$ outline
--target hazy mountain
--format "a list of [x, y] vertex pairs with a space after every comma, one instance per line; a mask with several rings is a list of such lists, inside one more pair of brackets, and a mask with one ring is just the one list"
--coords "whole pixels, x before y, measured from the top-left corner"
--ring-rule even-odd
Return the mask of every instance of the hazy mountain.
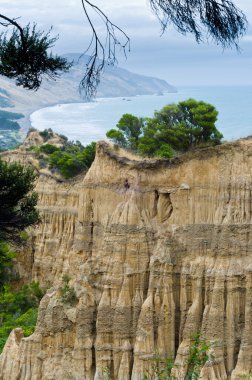
[[[144, 95], [165, 92], [177, 92], [176, 88], [163, 80], [134, 73], [116, 66], [112, 67], [107, 65], [104, 74], [101, 78], [101, 80], [96, 97], [108, 97], [127, 96]], [[65, 78], [74, 78], [79, 83], [83, 75], [85, 65], [87, 61], [87, 55], [80, 59], [79, 58], [79, 54], [68, 54], [64, 56], [70, 61], [74, 61], [74, 65], [70, 72], [65, 75]]]
[[[69, 54], [65, 56], [70, 60], [75, 62], [69, 73], [65, 74], [56, 81], [44, 81], [40, 89], [36, 92], [32, 92], [16, 86], [14, 82], [3, 77], [0, 77], [0, 107], [13, 112], [20, 112], [26, 116], [18, 123], [27, 128], [29, 123], [29, 115], [37, 109], [59, 103], [84, 102], [79, 93], [79, 83], [83, 75], [85, 67], [86, 57], [78, 60], [80, 54]], [[106, 67], [97, 93], [97, 97], [105, 97], [130, 96], [168, 92], [176, 92], [176, 89], [165, 81], [156, 78], [139, 75], [117, 67]]]

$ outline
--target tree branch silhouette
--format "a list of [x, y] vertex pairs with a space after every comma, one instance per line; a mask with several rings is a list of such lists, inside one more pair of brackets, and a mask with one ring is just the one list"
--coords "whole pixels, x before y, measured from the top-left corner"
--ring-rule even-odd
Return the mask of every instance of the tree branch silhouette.
[[[211, 39], [224, 48], [231, 47], [239, 48], [239, 39], [245, 34], [248, 24], [245, 14], [230, 0], [149, 0], [150, 7], [160, 22], [162, 33], [166, 32], [169, 25], [173, 25], [180, 33], [185, 34], [189, 33], [193, 35], [198, 43], [207, 41]], [[57, 56], [53, 57], [48, 51], [59, 37], [50, 37], [51, 30], [47, 33], [36, 30], [36, 24], [31, 28], [29, 24], [24, 28], [20, 26], [16, 19], [0, 14], [0, 25], [7, 27], [14, 26], [11, 37], [5, 33], [0, 34], [0, 74], [16, 79], [16, 84], [29, 89], [37, 90], [40, 86], [44, 75], [55, 80], [61, 72], [68, 71], [71, 65], [66, 59]], [[90, 99], [95, 96], [100, 79], [106, 65], [113, 66], [117, 64], [117, 57], [121, 50], [126, 57], [130, 50], [130, 38], [120, 27], [112, 22], [102, 9], [89, 0], [80, 0], [87, 21], [91, 29], [92, 36], [88, 47], [81, 57], [86, 54], [88, 55], [85, 67], [84, 75], [79, 86], [80, 92], [84, 94], [86, 99]], [[96, 13], [101, 19], [105, 28], [105, 37], [96, 28], [92, 13]]]
[[0, 74], [16, 80], [16, 86], [22, 86], [27, 89], [36, 91], [40, 86], [44, 77], [47, 77], [54, 80], [58, 78], [60, 73], [68, 71], [71, 65], [66, 59], [58, 56], [54, 56], [50, 53], [48, 53], [48, 49], [54, 45], [58, 38], [58, 37], [50, 37], [51, 28], [48, 33], [36, 30], [36, 24], [34, 24], [32, 28], [29, 24], [23, 28], [17, 23], [16, 19], [12, 19], [0, 13], [0, 25], [6, 28], [13, 26], [14, 27], [11, 34], [3, 33], [0, 34]]
[[[245, 34], [247, 27], [247, 20], [245, 14], [229, 0], [149, 0], [150, 7], [160, 22], [162, 35], [166, 31], [169, 25], [174, 25], [177, 30], [183, 34], [191, 33], [195, 38], [198, 43], [202, 42], [211, 38], [215, 43], [220, 44], [223, 48], [232, 47], [238, 48], [238, 40]], [[121, 47], [126, 57], [130, 49], [130, 39], [126, 33], [119, 27], [111, 22], [106, 14], [97, 6], [89, 0], [81, 0], [84, 12], [92, 31], [92, 37], [89, 45], [84, 54], [90, 54], [86, 66], [86, 70], [83, 78], [80, 84], [80, 91], [85, 93], [86, 98], [92, 98], [95, 94], [100, 81], [100, 76], [104, 69], [106, 63], [113, 66], [117, 63], [117, 47]], [[90, 15], [90, 10], [94, 11], [101, 17], [106, 29], [106, 40], [104, 44], [101, 39]]]
[[[130, 39], [126, 33], [118, 26], [114, 24], [102, 10], [88, 0], [81, 0], [84, 12], [92, 31], [92, 35], [90, 43], [87, 49], [82, 56], [89, 53], [90, 55], [86, 64], [86, 69], [85, 74], [80, 84], [80, 91], [84, 93], [85, 97], [89, 99], [95, 96], [98, 85], [100, 81], [100, 77], [106, 64], [112, 66], [117, 65], [117, 51], [119, 47], [127, 58], [127, 53], [130, 51]], [[105, 43], [99, 35], [90, 16], [90, 9], [100, 16], [105, 26], [106, 34]]]

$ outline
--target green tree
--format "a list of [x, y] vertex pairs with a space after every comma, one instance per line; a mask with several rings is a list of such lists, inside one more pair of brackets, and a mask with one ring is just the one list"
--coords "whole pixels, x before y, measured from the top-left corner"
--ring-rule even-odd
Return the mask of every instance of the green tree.
[[13, 260], [16, 256], [15, 252], [14, 251], [10, 249], [9, 245], [5, 242], [4, 241], [0, 241], [0, 293], [3, 288], [4, 284], [10, 280], [12, 273], [13, 264]]
[[151, 156], [155, 155], [168, 158], [172, 156], [174, 151], [182, 152], [187, 150], [192, 147], [202, 143], [211, 143], [215, 144], [220, 142], [223, 136], [217, 129], [215, 124], [217, 120], [218, 113], [213, 105], [201, 101], [197, 101], [192, 98], [177, 104], [171, 104], [164, 107], [159, 111], [155, 111], [153, 118], [145, 119], [147, 120], [143, 129], [143, 136], [139, 138], [138, 150], [141, 154], [145, 154]]
[[119, 121], [117, 125], [116, 125], [119, 131], [113, 129], [107, 132], [106, 135], [109, 138], [114, 142], [120, 145], [128, 148], [133, 150], [137, 150], [139, 142], [139, 139], [143, 131], [145, 119], [129, 114], [124, 114]]
[[14, 20], [1, 15], [0, 17], [5, 19], [9, 24], [14, 26], [12, 33], [2, 33], [0, 36], [0, 74], [16, 80], [16, 86], [22, 86], [30, 90], [36, 90], [40, 87], [43, 77], [47, 77], [52, 79], [56, 79], [60, 73], [68, 71], [72, 63], [68, 63], [66, 59], [58, 56], [53, 57], [47, 50], [53, 46], [57, 39], [57, 37], [50, 37], [50, 32], [46, 33], [37, 30], [35, 23], [32, 28], [29, 24], [23, 28]]
[[36, 282], [32, 282], [31, 284], [26, 284], [19, 290], [13, 291], [10, 285], [5, 284], [1, 290], [0, 295], [0, 354], [2, 350], [10, 332], [15, 328], [22, 327], [25, 336], [28, 336], [33, 333], [36, 323], [39, 303], [44, 294], [44, 292]]
[[37, 176], [33, 168], [29, 166], [26, 167], [17, 162], [11, 163], [6, 162], [0, 159], [0, 238], [6, 236], [15, 236], [23, 229], [38, 222], [39, 216], [36, 206], [38, 197], [36, 193], [33, 191], [35, 186], [35, 180]]
[[188, 140], [189, 146], [203, 142], [213, 141], [217, 143], [220, 141], [223, 136], [217, 129], [215, 125], [217, 120], [218, 112], [213, 105], [206, 103], [202, 101], [197, 101], [194, 99], [189, 99], [179, 103], [178, 107], [181, 112], [181, 122], [184, 127], [186, 132], [188, 136]]
[[0, 288], [2, 288], [5, 283], [11, 279], [13, 263], [14, 253], [9, 246], [6, 241], [10, 240], [19, 239], [20, 231], [33, 224], [37, 223], [39, 219], [39, 215], [36, 209], [37, 199], [37, 194], [33, 191], [35, 184], [35, 180], [37, 176], [31, 167], [25, 167], [18, 163], [9, 163], [5, 162], [0, 159]]
[[122, 147], [127, 147], [127, 141], [123, 133], [120, 131], [114, 129], [110, 129], [106, 134], [107, 137], [116, 144]]
[[[22, 327], [24, 331], [25, 336], [30, 335], [34, 330], [37, 317], [37, 311], [39, 300], [43, 297], [43, 292], [37, 283], [33, 283], [29, 285], [24, 285], [19, 291], [12, 291], [10, 283], [13, 278], [13, 259], [17, 256], [6, 241], [16, 239], [25, 228], [38, 222], [39, 218], [39, 214], [35, 207], [37, 203], [37, 194], [33, 191], [35, 184], [35, 180], [37, 176], [31, 167], [25, 167], [18, 163], [11, 163], [5, 162], [0, 159], [0, 353], [4, 346], [9, 334], [13, 328]], [[24, 241], [24, 234], [21, 234], [20, 239]]]
[[[53, 152], [49, 156], [49, 165], [51, 169], [55, 169], [59, 171], [62, 176], [67, 179], [75, 176], [79, 174], [83, 171], [89, 169], [95, 157], [96, 143], [93, 142], [85, 147], [78, 142], [77, 144], [67, 142], [63, 148], [59, 148], [54, 150], [51, 147], [49, 150]], [[48, 149], [45, 150], [49, 153]]]
[[[181, 123], [181, 112], [177, 104], [171, 104], [166, 106], [165, 106], [159, 111], [155, 111], [153, 118], [149, 118], [144, 129], [143, 137], [141, 137], [139, 147], [140, 152], [151, 156], [154, 155], [160, 155], [159, 152], [164, 151], [164, 147], [161, 151], [160, 150], [162, 146], [170, 146], [170, 152], [169, 157], [171, 157], [173, 150], [182, 151], [187, 149], [187, 144], [185, 131], [183, 126]], [[152, 148], [150, 149], [146, 148], [151, 142]], [[160, 156], [163, 156], [168, 158], [167, 154], [163, 155]]]
[[[246, 32], [248, 23], [245, 14], [230, 0], [197, 0], [184, 2], [183, 0], [149, 0], [150, 7], [160, 22], [162, 31], [166, 31], [168, 25], [173, 24], [178, 31], [183, 34], [191, 33], [199, 43], [211, 37], [215, 42], [223, 47], [238, 47], [239, 38]], [[68, 70], [71, 65], [62, 57], [54, 57], [48, 53], [48, 49], [53, 46], [57, 38], [50, 38], [50, 32], [46, 33], [36, 30], [36, 25], [31, 28], [29, 24], [23, 28], [17, 21], [17, 17], [11, 18], [0, 13], [0, 25], [6, 28], [11, 26], [15, 28], [12, 33], [2, 34], [0, 40], [0, 71], [2, 75], [16, 79], [16, 84], [21, 85], [28, 89], [38, 89], [41, 84], [43, 76], [51, 78], [56, 78], [60, 72]], [[89, 98], [94, 96], [100, 81], [100, 76], [105, 67], [105, 61], [110, 65], [116, 65], [118, 48], [126, 55], [130, 50], [130, 39], [126, 33], [109, 19], [102, 9], [88, 0], [81, 0], [83, 10], [91, 29], [92, 37], [86, 53], [90, 53], [85, 64], [85, 72], [80, 84], [80, 90], [84, 90], [85, 96]], [[100, 33], [99, 29], [95, 27], [92, 17], [93, 12], [98, 14], [104, 23], [106, 32], [105, 39]]]

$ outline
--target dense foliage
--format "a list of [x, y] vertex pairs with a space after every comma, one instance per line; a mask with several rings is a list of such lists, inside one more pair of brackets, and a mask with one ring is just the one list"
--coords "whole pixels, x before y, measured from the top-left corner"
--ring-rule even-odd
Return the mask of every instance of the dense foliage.
[[77, 175], [83, 171], [88, 169], [91, 165], [94, 159], [95, 155], [95, 149], [96, 143], [91, 143], [85, 147], [80, 144], [72, 144], [70, 143], [65, 146], [63, 150], [60, 149], [56, 150], [50, 155], [49, 162], [50, 167], [58, 170], [63, 177], [67, 179], [73, 177]]
[[13, 329], [18, 327], [22, 327], [25, 336], [28, 336], [33, 333], [36, 324], [38, 308], [39, 303], [44, 293], [42, 289], [40, 288], [38, 283], [34, 282], [24, 286], [18, 291], [12, 290], [10, 284], [5, 284], [0, 293], [0, 352], [1, 352], [7, 339], [9, 334]]
[[0, 271], [1, 275], [0, 283], [4, 282], [4, 268], [10, 266], [13, 256], [13, 254], [8, 245], [4, 240], [12, 240], [26, 234], [23, 230], [27, 227], [36, 223], [39, 221], [39, 215], [36, 207], [38, 195], [33, 191], [34, 189], [37, 175], [31, 166], [26, 167], [17, 162], [11, 163], [4, 161], [0, 157], [0, 261], [1, 267]]
[[75, 291], [74, 288], [69, 285], [70, 279], [71, 278], [67, 275], [64, 275], [62, 279], [63, 285], [60, 289], [60, 299], [62, 303], [67, 304], [74, 305], [77, 303], [78, 299]]
[[[248, 25], [246, 17], [242, 11], [230, 0], [195, 0], [191, 1], [177, 0], [149, 0], [149, 5], [161, 24], [162, 34], [166, 31], [169, 25], [173, 25], [182, 34], [192, 33], [198, 43], [204, 40], [212, 39], [223, 47], [238, 47], [239, 38], [246, 32]], [[47, 52], [55, 43], [57, 37], [51, 38], [50, 33], [45, 33], [36, 29], [36, 25], [23, 27], [17, 22], [18, 17], [9, 17], [0, 13], [0, 25], [5, 28], [14, 27], [13, 33], [7, 28], [7, 33], [0, 36], [0, 74], [16, 79], [16, 85], [22, 85], [26, 88], [35, 90], [40, 87], [43, 75], [55, 79], [60, 71], [68, 71], [69, 65], [63, 57], [54, 57]], [[84, 67], [85, 72], [80, 84], [80, 90], [84, 92], [87, 98], [93, 97], [100, 82], [100, 77], [105, 68], [106, 64], [113, 66], [117, 64], [119, 51], [123, 52], [126, 57], [130, 50], [130, 38], [120, 27], [113, 23], [100, 7], [89, 0], [81, 0], [82, 7], [91, 32], [91, 39], [86, 50], [88, 57], [87, 62]], [[105, 28], [105, 36], [93, 18], [94, 14], [98, 14]]]
[[22, 86], [30, 90], [37, 90], [40, 86], [42, 81], [42, 77], [46, 76], [52, 79], [57, 78], [60, 72], [68, 71], [71, 66], [64, 57], [52, 56], [48, 51], [54, 44], [57, 38], [50, 37], [50, 33], [45, 33], [37, 30], [35, 25], [31, 26], [28, 24], [25, 28], [21, 28], [16, 22], [12, 20], [12, 24], [16, 26], [11, 35], [8, 33], [2, 33], [0, 36], [0, 74], [10, 78], [15, 78], [17, 86]]
[[0, 238], [7, 235], [5, 234], [14, 236], [17, 232], [22, 230], [28, 226], [35, 224], [39, 218], [38, 211], [36, 210], [37, 198], [37, 194], [33, 191], [35, 184], [36, 175], [32, 167], [28, 166], [26, 167], [17, 162], [11, 163], [6, 162], [0, 159]]
[[139, 139], [143, 131], [144, 123], [144, 119], [134, 116], [130, 114], [124, 114], [119, 121], [117, 125], [118, 130], [113, 129], [107, 132], [107, 137], [108, 137], [120, 145], [128, 148], [133, 150], [137, 149], [139, 143]]
[[164, 107], [159, 111], [156, 111], [153, 118], [141, 118], [127, 114], [123, 115], [116, 127], [119, 129], [113, 129], [107, 132], [107, 137], [117, 144], [147, 156], [157, 156], [169, 158], [173, 156], [174, 152], [184, 152], [191, 148], [201, 144], [210, 143], [216, 144], [220, 142], [223, 136], [217, 129], [215, 125], [217, 119], [218, 113], [214, 106], [205, 102], [192, 99], [188, 99], [177, 104], [171, 104]]
[[14, 251], [10, 249], [10, 246], [4, 241], [0, 241], [0, 292], [3, 288], [4, 284], [5, 284], [9, 281], [12, 276], [13, 260], [16, 256]]
[[[74, 143], [68, 141], [64, 136], [60, 136], [64, 140], [64, 144], [61, 146], [56, 146], [49, 143], [45, 144], [38, 148], [33, 146], [31, 149], [39, 154], [41, 164], [48, 165], [51, 170], [59, 172], [64, 178], [68, 179], [73, 177], [88, 169], [91, 165], [95, 157], [96, 143], [93, 142], [86, 146], [85, 147], [78, 141]], [[52, 136], [48, 135], [48, 131], [40, 132], [42, 137], [43, 135], [44, 141], [48, 141]], [[41, 157], [41, 153], [43, 154]]]
[[22, 327], [25, 336], [29, 335], [33, 332], [37, 318], [37, 310], [39, 302], [43, 295], [42, 291], [37, 283], [33, 283], [29, 285], [25, 285], [18, 291], [11, 288], [11, 281], [15, 279], [15, 273], [13, 268], [15, 253], [10, 247], [6, 240], [15, 240], [19, 242], [25, 242], [28, 238], [28, 233], [23, 229], [37, 222], [39, 218], [38, 212], [35, 207], [37, 203], [37, 194], [33, 192], [35, 184], [36, 175], [34, 171], [31, 167], [25, 167], [18, 163], [10, 163], [0, 160], [0, 352], [1, 352], [11, 330], [17, 327]]

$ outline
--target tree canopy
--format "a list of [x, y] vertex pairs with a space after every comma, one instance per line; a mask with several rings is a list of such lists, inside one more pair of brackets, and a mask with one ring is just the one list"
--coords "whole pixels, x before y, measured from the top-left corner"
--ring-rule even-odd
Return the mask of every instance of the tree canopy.
[[[75, 144], [71, 143], [67, 143], [65, 147], [61, 148], [57, 148], [53, 151], [49, 153], [49, 150], [47, 150], [47, 154], [49, 154], [49, 167], [56, 170], [66, 179], [71, 178], [79, 174], [84, 171], [89, 169], [95, 157], [96, 145], [97, 143], [93, 142], [88, 145], [84, 147], [80, 142]], [[53, 149], [53, 146], [50, 147]], [[43, 145], [42, 150], [43, 152]]]
[[36, 175], [33, 169], [28, 166], [26, 167], [17, 162], [11, 163], [6, 162], [0, 159], [0, 239], [6, 235], [14, 237], [16, 233], [31, 225], [35, 224], [39, 218], [38, 211], [36, 210], [37, 198], [37, 194], [33, 191], [35, 184]]
[[[223, 47], [238, 47], [239, 38], [244, 34], [247, 28], [247, 19], [243, 12], [230, 0], [148, 0], [151, 8], [161, 24], [162, 34], [166, 31], [168, 25], [173, 25], [182, 34], [192, 33], [198, 43], [210, 38]], [[36, 25], [22, 27], [15, 18], [8, 17], [0, 13], [0, 25], [6, 28], [14, 27], [11, 35], [2, 33], [0, 37], [0, 74], [16, 79], [16, 84], [31, 90], [37, 90], [41, 84], [43, 76], [55, 79], [62, 72], [67, 71], [71, 65], [64, 58], [51, 55], [48, 51], [54, 44], [58, 37], [50, 37], [50, 31], [47, 33], [36, 30]], [[94, 96], [106, 63], [114, 66], [117, 62], [117, 55], [119, 50], [123, 50], [125, 56], [130, 50], [130, 38], [119, 26], [115, 25], [101, 9], [89, 0], [81, 0], [82, 7], [92, 32], [92, 37], [86, 52], [90, 56], [84, 68], [84, 75], [80, 85], [80, 89], [88, 99]], [[94, 26], [91, 10], [98, 14], [104, 23], [106, 34], [104, 39], [99, 29]]]
[[118, 130], [113, 129], [107, 132], [107, 137], [111, 139], [120, 145], [136, 151], [139, 141], [139, 139], [143, 131], [144, 123], [144, 119], [134, 116], [130, 114], [124, 114], [119, 121], [117, 125]]
[[135, 116], [127, 114], [123, 115], [117, 125], [118, 130], [114, 129], [107, 132], [107, 137], [120, 146], [133, 150], [141, 154], [149, 156], [171, 157], [175, 151], [182, 152], [200, 144], [209, 143], [215, 144], [220, 142], [223, 136], [216, 128], [216, 124], [218, 113], [214, 106], [205, 102], [192, 99], [188, 99], [177, 104], [170, 104], [164, 107], [159, 111], [155, 111], [153, 118], [139, 118]]
[[[19, 240], [23, 240], [24, 237], [21, 233], [23, 229], [38, 222], [39, 218], [38, 210], [36, 210], [37, 198], [37, 194], [33, 191], [35, 184], [36, 175], [34, 171], [31, 167], [25, 167], [18, 163], [10, 163], [3, 161], [0, 157], [0, 299], [4, 284], [11, 280], [13, 275], [13, 258], [15, 257], [15, 253], [10, 247], [7, 241]], [[0, 347], [1, 345], [1, 331], [0, 333]], [[0, 302], [0, 310], [2, 307], [1, 300]], [[0, 311], [0, 321], [1, 319], [1, 309]]]
[[28, 149], [32, 151], [36, 154], [35, 156], [38, 160], [41, 169], [46, 167], [53, 172], [61, 175], [66, 179], [71, 178], [89, 169], [95, 157], [96, 147], [96, 143], [92, 142], [84, 147], [80, 141], [73, 142], [68, 140], [66, 136], [60, 135], [62, 146], [57, 146], [50, 144], [50, 140], [54, 135], [53, 131], [49, 128], [39, 132], [45, 143], [39, 147], [37, 146], [32, 146]]
[[[53, 57], [47, 50], [52, 47], [57, 39], [57, 37], [52, 38], [49, 33], [42, 32], [37, 30], [35, 25], [32, 26], [28, 25], [24, 28], [18, 27], [14, 28], [10, 36], [6, 33], [2, 33], [0, 36], [0, 74], [16, 80], [16, 85], [31, 90], [36, 90], [40, 87], [43, 77], [48, 77], [51, 79], [55, 79], [59, 76], [60, 72], [68, 71], [71, 66], [66, 59], [58, 56]], [[14, 26], [19, 25], [14, 22]]]

